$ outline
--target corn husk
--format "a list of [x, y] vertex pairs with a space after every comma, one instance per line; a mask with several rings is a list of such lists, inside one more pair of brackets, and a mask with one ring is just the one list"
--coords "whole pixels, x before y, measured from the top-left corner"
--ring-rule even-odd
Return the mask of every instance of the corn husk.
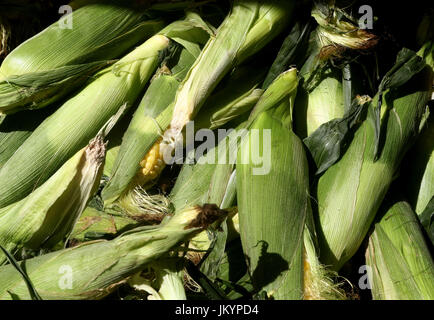
[[70, 18], [72, 22], [71, 28], [64, 28], [62, 18], [38, 34], [23, 43], [7, 56], [0, 68], [0, 112], [8, 114], [24, 109], [30, 109], [41, 108], [61, 99], [80, 87], [95, 73], [113, 62], [109, 61], [126, 53], [135, 45], [149, 38], [163, 27], [163, 22], [159, 20], [151, 20], [148, 13], [144, 10], [136, 9], [126, 6], [120, 6], [112, 1], [102, 3], [92, 3], [72, 11]]
[[312, 91], [308, 92], [303, 90], [296, 99], [295, 125], [297, 134], [302, 138], [306, 138], [316, 131], [320, 126], [334, 119], [341, 118], [344, 116], [344, 101], [343, 88], [340, 73], [337, 69], [328, 68]]
[[[44, 249], [50, 249], [68, 237], [75, 223], [92, 195], [98, 188], [102, 172], [102, 166], [105, 154], [105, 146], [101, 137], [91, 142], [88, 147], [81, 150], [63, 165], [51, 178], [25, 198], [19, 201], [1, 209], [0, 218], [0, 244], [14, 255], [18, 255], [22, 248], [35, 250]], [[6, 257], [2, 255], [0, 259], [0, 265], [6, 261]]]
[[129, 125], [132, 119], [135, 109], [131, 108], [128, 113], [123, 116], [110, 132], [107, 138], [108, 143], [107, 146], [107, 150], [104, 165], [104, 170], [103, 174], [107, 179], [111, 177], [114, 164], [114, 162], [118, 154], [122, 140], [123, 136]]
[[[111, 241], [100, 241], [92, 242], [76, 247], [57, 251], [21, 262], [22, 267], [26, 272], [36, 290], [43, 299], [100, 299], [108, 295], [151, 262], [163, 257], [173, 250], [176, 245], [187, 240], [216, 220], [222, 217], [225, 213], [212, 206], [189, 208], [167, 220], [160, 226], [149, 228], [132, 230]], [[30, 297], [27, 287], [21, 276], [12, 265], [0, 266], [0, 299], [7, 299], [17, 298], [22, 299], [29, 299]]]
[[319, 26], [317, 30], [320, 43], [321, 43], [321, 59], [327, 59], [333, 57], [340, 57], [345, 50], [365, 50], [371, 48], [377, 44], [378, 38], [367, 30], [361, 28], [357, 19], [348, 14], [343, 10], [334, 5], [334, 2], [321, 1], [317, 1], [313, 7], [311, 14], [318, 24]]
[[[387, 76], [383, 82], [391, 85], [384, 93], [380, 92], [372, 101], [368, 109], [368, 118], [359, 126], [342, 158], [327, 170], [319, 179], [317, 190], [317, 199], [319, 215], [318, 221], [321, 249], [321, 261], [337, 270], [354, 255], [362, 242], [389, 187], [401, 161], [406, 151], [419, 133], [419, 129], [425, 117], [425, 106], [431, 95], [432, 71], [413, 53], [405, 49], [399, 53], [395, 68]], [[377, 114], [379, 99], [382, 103], [381, 108], [381, 125], [378, 125]], [[324, 137], [322, 145], [326, 146], [328, 137]]]
[[215, 148], [208, 150], [206, 154], [201, 155], [197, 150], [190, 153], [186, 159], [197, 159], [197, 164], [188, 161], [183, 166], [175, 184], [169, 196], [170, 200], [176, 211], [178, 211], [195, 204], [213, 203], [226, 209], [230, 208], [233, 204], [234, 198], [233, 193], [235, 191], [230, 189], [231, 181], [235, 178], [233, 175], [235, 164], [237, 149], [241, 139], [246, 135], [245, 123], [241, 123], [236, 129], [231, 131], [225, 138], [221, 140]]
[[[303, 259], [303, 300], [347, 300], [348, 298], [345, 292], [342, 288], [342, 282], [338, 275], [330, 270], [319, 261], [318, 252], [317, 237], [312, 218], [305, 226], [303, 237], [304, 246]], [[228, 277], [228, 273], [235, 273], [234, 268], [240, 268], [241, 262], [231, 262], [232, 265], [228, 264], [227, 258], [229, 248], [227, 249], [219, 262], [217, 277], [217, 281], [223, 280], [237, 283], [241, 278]], [[240, 233], [239, 217], [237, 209], [229, 212], [227, 220], [227, 244], [230, 246], [239, 241]], [[242, 286], [247, 292], [253, 293], [252, 285], [246, 270], [243, 282], [237, 284]], [[239, 294], [234, 292], [235, 287], [227, 286], [227, 284], [222, 287], [231, 289], [228, 297], [240, 297]], [[231, 255], [230, 261], [235, 258]]]
[[366, 253], [366, 262], [370, 269], [368, 276], [372, 294], [374, 300], [434, 300], [434, 262], [421, 230], [419, 221], [408, 203], [401, 201], [389, 202], [384, 206], [369, 238], [369, 243]]
[[309, 54], [309, 40], [314, 24], [312, 20], [310, 20], [306, 17], [297, 18], [297, 20], [290, 30], [288, 35], [283, 42], [281, 47], [275, 59], [272, 64], [264, 81], [262, 88], [267, 89], [272, 82], [282, 73], [289, 69], [291, 65], [299, 66], [303, 65]]
[[252, 64], [245, 64], [245, 65], [235, 68], [232, 73], [227, 76], [216, 89], [214, 93], [206, 100], [206, 109], [198, 113], [194, 120], [195, 130], [206, 129], [213, 130], [224, 127], [225, 125], [233, 120], [247, 115], [256, 104], [263, 93], [262, 89], [258, 88], [265, 75], [265, 71], [262, 67], [257, 67]]
[[127, 107], [131, 107], [156, 69], [160, 52], [169, 46], [169, 39], [163, 35], [158, 34], [147, 41], [108, 69], [103, 71], [99, 77], [92, 81], [82, 90], [64, 104], [50, 117], [41, 124], [4, 165], [0, 171], [0, 207], [4, 207], [25, 197], [36, 187], [44, 182], [69, 158], [84, 146], [122, 105], [127, 104]]
[[[61, 28], [58, 22], [54, 23], [43, 31], [26, 41], [14, 50], [5, 60], [0, 68], [2, 76], [6, 77], [14, 75], [20, 75], [28, 73], [51, 70], [62, 66], [80, 64], [93, 61], [108, 60], [121, 56], [138, 43], [145, 40], [162, 27], [162, 22], [152, 21], [153, 29], [149, 29], [148, 15], [145, 11], [117, 5], [115, 1], [107, 1], [103, 3], [91, 3], [73, 11], [72, 15], [73, 29]], [[118, 28], [113, 28], [114, 24]]]
[[217, 275], [217, 282], [222, 291], [226, 294], [227, 298], [233, 300], [241, 298], [250, 298], [254, 295], [254, 291], [248, 271], [240, 239], [238, 239], [227, 244], [227, 247], [221, 260]]
[[431, 113], [426, 125], [418, 139], [417, 143], [412, 149], [403, 164], [407, 164], [403, 173], [404, 177], [403, 182], [406, 187], [409, 201], [416, 213], [420, 216], [423, 212], [432, 198], [434, 197], [434, 115]]
[[[236, 129], [229, 132], [226, 137], [221, 140], [216, 147], [209, 150], [205, 154], [201, 155], [197, 149], [192, 151], [187, 157], [187, 159], [196, 159], [197, 163], [187, 161], [183, 166], [174, 186], [169, 196], [171, 202], [176, 212], [181, 211], [185, 208], [197, 204], [202, 205], [206, 203], [211, 203], [215, 204], [221, 208], [229, 210], [228, 220], [232, 214], [230, 209], [234, 204], [236, 197], [235, 178], [236, 176], [234, 171], [237, 151], [240, 141], [247, 132], [244, 128], [245, 123], [241, 123]], [[210, 228], [194, 237], [190, 242], [189, 247], [196, 250], [200, 250], [203, 252], [192, 252], [187, 255], [194, 263], [200, 266], [200, 271], [206, 275], [210, 280], [214, 280], [224, 252], [227, 235], [227, 220], [222, 222], [217, 228]]]
[[58, 101], [65, 97], [83, 84], [98, 71], [114, 63], [114, 61], [99, 61], [86, 64], [60, 67], [57, 69], [44, 72], [29, 73], [24, 76], [11, 76], [0, 82], [0, 93], [1, 97], [0, 112], [4, 114], [12, 114], [22, 110], [30, 109], [29, 110], [42, 108]]
[[[408, 175], [404, 178], [408, 187], [407, 193], [411, 205], [422, 221], [422, 215], [428, 208], [432, 202], [434, 197], [434, 119], [433, 108], [429, 107], [427, 111], [426, 124], [424, 121], [422, 131], [414, 148], [414, 152], [410, 152], [409, 159], [414, 165], [410, 166]], [[429, 30], [425, 35], [428, 42], [424, 44], [419, 54], [425, 61], [430, 68], [434, 71], [434, 43], [429, 36], [434, 32], [433, 28], [434, 26], [427, 17], [432, 16], [433, 11], [426, 15], [421, 23], [419, 32], [424, 29], [423, 25]], [[432, 232], [429, 231], [432, 242], [433, 238]], [[427, 222], [429, 226], [431, 223], [428, 218]], [[420, 36], [420, 41], [424, 38]], [[419, 157], [415, 157], [416, 153]], [[432, 101], [433, 95], [430, 100]], [[426, 228], [425, 222], [423, 223]], [[424, 213], [429, 215], [430, 213]]]

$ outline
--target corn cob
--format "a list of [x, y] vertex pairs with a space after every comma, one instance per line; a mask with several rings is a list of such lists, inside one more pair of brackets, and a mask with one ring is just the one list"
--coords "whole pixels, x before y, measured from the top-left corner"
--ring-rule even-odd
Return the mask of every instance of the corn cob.
[[[119, 286], [150, 263], [168, 254], [178, 244], [187, 240], [207, 227], [217, 219], [221, 218], [226, 214], [214, 206], [208, 205], [203, 207], [189, 208], [165, 221], [160, 226], [144, 229], [139, 228], [126, 233], [111, 241], [100, 241], [92, 242], [76, 247], [57, 251], [21, 262], [34, 286], [43, 299], [100, 299], [112, 292]], [[30, 298], [26, 285], [21, 276], [11, 265], [0, 266], [0, 299], [7, 299], [17, 298], [26, 299]]]
[[[390, 73], [386, 78], [389, 84], [400, 79], [393, 88], [386, 90], [385, 97], [381, 94], [377, 94], [370, 104], [368, 111], [368, 117], [354, 133], [354, 137], [342, 158], [325, 172], [319, 179], [317, 190], [317, 196], [319, 216], [318, 221], [321, 249], [321, 261], [337, 270], [354, 255], [366, 234], [383, 199], [391, 183], [395, 173], [406, 151], [419, 132], [419, 128], [424, 118], [425, 107], [431, 95], [432, 71], [413, 53], [403, 49], [398, 56], [395, 75]], [[380, 127], [372, 124], [376, 123], [375, 107], [381, 99], [382, 103], [381, 111], [381, 131], [385, 131], [381, 144], [382, 148], [379, 160], [375, 160], [379, 134], [375, 129]], [[398, 66], [404, 66], [401, 70]], [[407, 72], [412, 69], [412, 73]], [[412, 67], [408, 66], [413, 63]]]
[[[353, 64], [345, 62], [347, 55], [370, 49], [375, 46], [378, 40], [376, 36], [366, 30], [361, 30], [354, 18], [348, 15], [342, 10], [332, 5], [325, 5], [319, 2], [314, 5], [311, 14], [318, 24], [317, 28], [311, 33], [306, 52], [308, 56], [304, 62], [300, 72], [305, 81], [296, 100], [295, 127], [296, 133], [302, 138], [308, 137], [323, 124], [337, 118], [342, 118], [354, 98], [353, 92], [360, 90], [360, 83], [351, 79], [351, 71], [347, 80], [346, 70], [350, 71]], [[346, 64], [346, 68], [339, 68], [330, 63], [337, 59], [341, 60], [341, 64]], [[350, 86], [346, 87], [348, 81]]]
[[78, 65], [59, 67], [58, 69], [33, 73], [17, 76], [11, 76], [0, 82], [0, 93], [1, 97], [0, 112], [4, 114], [12, 114], [22, 110], [27, 110], [38, 109], [54, 103], [65, 97], [87, 81], [98, 71], [112, 64], [115, 61], [98, 61]]
[[[293, 2], [289, 1], [284, 3], [275, 1], [265, 3], [253, 2], [247, 4], [240, 1], [235, 1], [231, 12], [216, 32], [216, 36], [211, 38], [190, 70], [186, 78], [178, 89], [173, 105], [173, 116], [169, 126], [164, 133], [163, 140], [160, 144], [160, 158], [164, 164], [172, 160], [172, 154], [175, 149], [183, 144], [182, 131], [187, 123], [193, 119], [216, 86], [235, 64], [239, 64], [261, 49], [278, 34], [286, 25], [292, 13]], [[148, 166], [153, 167], [154, 163]]]
[[[171, 103], [179, 85], [200, 52], [200, 48], [208, 39], [210, 30], [206, 31], [207, 25], [196, 14], [188, 13], [185, 19], [185, 23], [179, 25], [180, 32], [174, 33], [175, 41], [173, 48], [175, 54], [165, 62], [157, 72], [138, 107], [125, 134], [117, 157], [114, 164], [112, 176], [102, 193], [102, 197], [107, 205], [112, 204], [136, 186], [146, 183], [146, 179], [142, 179], [143, 175], [138, 174], [138, 170], [145, 169], [148, 174], [156, 168], [159, 174], [158, 158], [159, 144], [155, 145], [147, 157], [152, 160], [148, 166], [144, 162], [147, 151], [161, 135], [159, 128], [166, 128], [169, 124], [173, 109]], [[171, 71], [167, 66], [171, 65]], [[179, 58], [176, 52], [179, 51]], [[160, 92], [165, 92], [164, 96]]]
[[50, 117], [41, 124], [4, 165], [0, 171], [0, 207], [4, 207], [25, 197], [35, 188], [47, 180], [60, 166], [65, 160], [69, 158], [85, 145], [98, 131], [111, 116], [125, 103], [129, 107], [133, 104], [155, 70], [157, 66], [159, 52], [168, 47], [170, 41], [165, 35], [157, 34], [133, 51], [107, 70], [102, 71], [100, 76], [64, 104]]
[[[249, 69], [245, 68], [236, 69], [226, 83], [209, 98], [209, 104], [206, 112], [199, 113], [195, 120], [195, 129], [207, 128], [213, 130], [222, 126], [228, 122], [248, 112], [255, 104], [263, 91], [255, 88], [264, 74], [255, 70], [254, 75]], [[137, 167], [134, 162], [140, 161], [140, 165], [139, 172], [135, 175], [133, 184], [128, 185], [131, 180], [124, 179], [123, 185], [131, 188], [149, 183], [150, 179], [157, 177], [164, 167], [159, 154], [160, 144], [156, 142], [152, 147], [152, 151], [147, 152], [144, 159], [142, 153], [136, 152], [136, 157], [132, 160], [126, 161], [127, 158], [122, 158], [122, 170], [118, 169], [118, 177], [114, 177], [104, 191], [103, 195], [109, 194], [111, 186], [118, 179], [125, 177], [126, 170], [132, 174]], [[150, 139], [145, 137], [142, 139], [135, 139], [138, 148], [146, 150], [146, 142]], [[160, 82], [151, 84], [146, 95], [150, 94], [155, 84], [155, 88], [160, 88], [164, 85], [158, 80], [154, 79], [153, 82]], [[155, 134], [153, 138], [157, 136], [158, 132], [158, 128], [154, 128]], [[136, 117], [144, 113], [138, 111]], [[162, 80], [169, 81], [166, 75]], [[152, 170], [154, 171], [151, 175], [147, 174]], [[134, 170], [127, 169], [134, 166]], [[139, 147], [139, 143], [145, 147]], [[155, 167], [150, 167], [152, 163]], [[127, 141], [124, 139], [124, 145]], [[125, 190], [129, 193], [132, 191]], [[157, 101], [154, 97], [153, 101]], [[110, 204], [110, 201], [105, 202]], [[162, 139], [159, 138], [158, 142]]]
[[149, 265], [146, 271], [136, 275], [129, 280], [128, 284], [137, 290], [141, 290], [149, 293], [148, 300], [187, 300], [184, 287], [183, 274], [183, 259], [172, 258], [157, 261]]
[[379, 213], [378, 221], [374, 225], [373, 231], [369, 238], [369, 243], [366, 253], [366, 261], [369, 268], [368, 277], [372, 295], [374, 300], [434, 300], [434, 262], [421, 230], [417, 217], [408, 203], [401, 201], [387, 201]]
[[[206, 154], [202, 155], [195, 154], [195, 149], [188, 155], [188, 159], [197, 158], [197, 163], [193, 165], [189, 163], [184, 164], [173, 188], [169, 196], [170, 201], [176, 212], [193, 205], [201, 205], [205, 203], [213, 203], [223, 209], [230, 210], [235, 201], [235, 175], [234, 170], [236, 157], [239, 141], [246, 132], [243, 128], [245, 123], [241, 123], [236, 130], [231, 131], [215, 148], [208, 150]], [[196, 250], [200, 250], [203, 252], [190, 252], [187, 257], [197, 265], [200, 263], [200, 271], [204, 273], [210, 280], [214, 280], [215, 276], [215, 271], [218, 267], [218, 263], [214, 263], [220, 260], [224, 252], [224, 245], [226, 242], [227, 233], [209, 229], [194, 237], [190, 242], [189, 247]], [[226, 229], [226, 223], [222, 223], [221, 229]], [[209, 254], [206, 260], [203, 259], [207, 251]], [[220, 249], [217, 249], [217, 242], [221, 243]]]
[[[337, 274], [329, 270], [319, 261], [317, 252], [318, 250], [317, 237], [312, 220], [305, 225], [303, 237], [304, 246], [303, 257], [303, 300], [344, 300], [349, 299], [341, 287], [341, 283], [336, 283], [337, 278]], [[229, 213], [227, 220], [228, 231], [227, 238], [228, 243], [235, 242], [239, 239], [240, 235], [239, 215], [236, 209]], [[220, 261], [218, 279], [230, 269], [237, 268], [238, 264], [234, 263], [234, 266], [224, 264], [228, 262]], [[252, 284], [248, 282], [243, 285], [247, 289]], [[230, 280], [223, 276], [223, 279]], [[246, 277], [245, 281], [248, 281]], [[248, 291], [253, 292], [253, 290]]]
[[62, 27], [60, 21], [53, 24], [38, 34], [23, 43], [7, 56], [0, 68], [0, 94], [1, 98], [0, 113], [10, 114], [25, 109], [32, 109], [44, 107], [63, 98], [83, 85], [92, 75], [112, 62], [108, 61], [125, 53], [139, 42], [147, 39], [163, 27], [163, 22], [159, 20], [150, 20], [146, 11], [117, 5], [112, 0], [104, 3], [95, 3], [84, 6], [72, 12], [71, 17], [73, 25], [70, 29]]
[[[105, 154], [105, 147], [102, 136], [98, 136], [63, 165], [51, 178], [25, 198], [2, 209], [0, 216], [0, 244], [10, 252], [16, 256], [23, 248], [35, 250], [52, 248], [60, 242], [66, 240], [71, 232], [73, 227], [90, 198], [99, 186]], [[4, 263], [7, 258], [2, 255], [0, 259], [0, 264]]]
[[[208, 203], [213, 203], [224, 209], [230, 207], [234, 200], [234, 195], [228, 195], [232, 193], [228, 188], [228, 184], [230, 180], [234, 165], [229, 163], [223, 164], [217, 164], [219, 157], [228, 157], [230, 153], [236, 152], [237, 146], [237, 141], [234, 137], [237, 131], [232, 131], [227, 138], [220, 142], [215, 152], [211, 151], [201, 157], [198, 164], [193, 166], [189, 164], [185, 164], [169, 197], [175, 213], [176, 214], [194, 205], [202, 205]], [[191, 239], [189, 243], [189, 248], [197, 250], [203, 250], [204, 252], [210, 248], [211, 240], [207, 231], [203, 231]], [[154, 296], [158, 298], [158, 294], [147, 285], [148, 282], [142, 279], [142, 282], [134, 283], [145, 290], [152, 292]], [[193, 261], [198, 262], [204, 255], [204, 253], [191, 252], [186, 256]], [[191, 189], [191, 185], [194, 180], [195, 186]], [[171, 277], [176, 277], [173, 273]]]
[[[48, 180], [24, 199], [1, 209], [0, 243], [9, 252], [16, 255], [23, 249], [37, 250], [42, 249], [51, 249], [59, 245], [65, 245], [73, 228], [87, 204], [98, 188], [102, 174], [106, 148], [104, 140], [126, 110], [124, 105], [100, 130], [95, 138], [91, 140], [87, 146], [78, 152], [70, 159]], [[0, 264], [4, 261], [4, 257], [0, 257]]]
[[[291, 126], [288, 117], [296, 91], [298, 82], [296, 69], [292, 69], [278, 77], [264, 94], [257, 105], [265, 104], [266, 98], [271, 96], [270, 92], [280, 92], [281, 96], [275, 102], [276, 110], [269, 108], [258, 114], [250, 128], [262, 131], [257, 135], [257, 141], [253, 141], [252, 133], [243, 141], [238, 154], [237, 167], [237, 200], [239, 212], [241, 240], [254, 287], [257, 292], [265, 291], [268, 297], [275, 299], [302, 299], [303, 295], [303, 230], [307, 213], [310, 209], [310, 204], [308, 196], [308, 178], [307, 165], [300, 165], [306, 161], [301, 143], [291, 130]], [[253, 171], [255, 166], [251, 159], [253, 152], [271, 153], [270, 163], [268, 165], [269, 171], [255, 175]], [[291, 194], [282, 198], [280, 193], [275, 190], [283, 190], [292, 181], [298, 185], [291, 189]], [[278, 161], [272, 149], [266, 150], [267, 145], [272, 148], [280, 145]], [[264, 142], [265, 129], [271, 130], [271, 141]], [[273, 270], [265, 268], [273, 264]], [[267, 200], [258, 200], [260, 196]], [[289, 148], [284, 152], [282, 147]], [[281, 226], [284, 230], [277, 231]], [[255, 110], [262, 109], [257, 106]], [[256, 151], [251, 150], [256, 147]]]
[[[247, 262], [253, 286], [257, 292], [265, 291], [268, 298], [279, 299], [341, 299], [345, 297], [329, 278], [329, 272], [319, 263], [316, 251], [316, 236], [314, 228], [309, 196], [309, 180], [307, 160], [301, 142], [291, 129], [291, 115], [298, 82], [296, 69], [292, 69], [280, 75], [269, 87], [256, 106], [250, 118], [250, 130], [271, 130], [271, 141], [265, 142], [264, 138], [254, 141], [250, 132], [249, 138], [242, 142], [237, 161], [237, 198], [239, 214], [239, 227], [243, 249], [247, 257]], [[252, 153], [258, 154], [271, 152], [269, 171], [255, 175]], [[293, 187], [287, 190], [289, 182]], [[273, 269], [265, 269], [272, 264]], [[271, 146], [269, 150], [265, 149], [266, 145]], [[274, 156], [278, 150], [278, 159]], [[266, 199], [261, 202], [260, 197]], [[252, 145], [259, 142], [258, 146]]]
[[149, 37], [163, 27], [162, 21], [148, 21], [147, 12], [129, 7], [116, 5], [116, 1], [98, 1], [101, 3], [92, 3], [73, 10], [72, 15], [73, 29], [62, 28], [57, 21], [38, 34], [24, 42], [18, 47], [5, 59], [0, 68], [0, 73], [2, 77], [16, 76], [35, 72], [52, 70], [64, 66], [117, 58], [130, 50], [133, 46]]

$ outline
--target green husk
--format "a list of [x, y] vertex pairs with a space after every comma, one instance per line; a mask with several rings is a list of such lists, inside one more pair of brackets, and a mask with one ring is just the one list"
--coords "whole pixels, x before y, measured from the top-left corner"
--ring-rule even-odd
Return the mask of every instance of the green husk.
[[416, 213], [420, 216], [430, 201], [434, 196], [434, 114], [431, 113], [425, 126], [415, 145], [410, 151], [408, 156], [404, 162], [405, 168], [403, 183], [406, 188], [409, 202]]
[[258, 101], [263, 92], [262, 89], [257, 88], [265, 75], [265, 70], [259, 67], [255, 67], [251, 64], [247, 64], [242, 66], [235, 68], [232, 73], [228, 76], [227, 81], [223, 80], [212, 95], [207, 100], [206, 105], [206, 109], [198, 113], [194, 120], [194, 125], [197, 130], [204, 128], [212, 130], [222, 127], [229, 122], [241, 116], [248, 114]]
[[220, 264], [219, 265], [216, 282], [229, 299], [233, 300], [241, 298], [249, 298], [253, 295], [254, 291], [248, 271], [242, 248], [242, 244], [239, 238], [229, 243], [228, 243]]
[[[231, 131], [215, 148], [208, 150], [206, 154], [202, 155], [196, 149], [196, 155], [193, 150], [188, 156], [186, 162], [183, 166], [169, 197], [172, 204], [176, 210], [181, 210], [186, 207], [196, 204], [213, 203], [220, 205], [225, 204], [225, 209], [231, 207], [233, 202], [225, 198], [227, 195], [229, 183], [234, 169], [236, 157], [236, 151], [241, 140], [247, 132], [242, 129], [246, 127], [244, 122], [235, 129]], [[196, 159], [197, 163], [194, 164], [188, 160]]]
[[96, 73], [109, 65], [114, 63], [114, 61], [98, 61], [84, 64], [60, 67], [53, 70], [32, 73], [16, 76], [11, 76], [0, 82], [0, 93], [1, 99], [0, 108], [0, 112], [4, 114], [11, 114], [23, 110], [29, 109], [29, 110], [42, 108], [60, 100], [77, 89]]
[[[344, 300], [348, 299], [344, 291], [341, 287], [342, 284], [339, 279], [338, 275], [330, 270], [319, 261], [318, 252], [317, 236], [314, 227], [312, 215], [310, 221], [306, 223], [304, 230], [304, 251], [303, 264], [304, 272], [303, 279], [304, 291], [303, 300]], [[227, 241], [226, 250], [218, 262], [216, 279], [217, 283], [223, 282], [223, 288], [230, 289], [228, 297], [240, 297], [241, 292], [244, 291], [244, 296], [247, 292], [252, 293], [253, 289], [246, 270], [244, 270], [245, 275], [241, 283], [236, 284], [241, 278], [244, 266], [244, 261], [238, 261], [231, 252], [233, 246], [239, 241], [240, 233], [239, 218], [237, 210], [229, 213], [227, 220]], [[227, 263], [229, 259], [231, 264]], [[225, 284], [226, 280], [230, 282]]]
[[36, 187], [44, 182], [69, 158], [85, 145], [90, 139], [96, 135], [99, 129], [125, 103], [129, 108], [133, 105], [157, 67], [160, 52], [168, 47], [170, 42], [166, 36], [158, 34], [147, 41], [111, 67], [101, 72], [100, 76], [88, 84], [84, 89], [62, 105], [56, 112], [42, 123], [3, 166], [0, 171], [0, 207], [4, 207], [25, 197]]
[[279, 51], [277, 56], [272, 65], [264, 81], [262, 88], [267, 89], [272, 82], [282, 73], [288, 69], [292, 64], [297, 66], [303, 64], [301, 61], [305, 60], [308, 52], [308, 42], [313, 26], [312, 21], [303, 21], [306, 19], [299, 19], [291, 29], [290, 33], [285, 39]]
[[408, 203], [401, 201], [387, 201], [383, 207], [378, 220], [374, 225], [374, 229], [369, 238], [369, 243], [366, 253], [366, 261], [371, 270], [368, 274], [373, 300], [434, 300], [434, 262], [421, 230], [417, 217]]
[[89, 206], [84, 210], [70, 235], [70, 242], [74, 245], [78, 244], [82, 242], [100, 239], [104, 239], [108, 240], [112, 239], [126, 231], [132, 229], [141, 225], [141, 222], [126, 216], [110, 214]]
[[[354, 127], [357, 127], [364, 117], [367, 106], [371, 101], [371, 97], [365, 96], [362, 97], [358, 96], [352, 102], [348, 111], [340, 118], [334, 119], [324, 123], [309, 136], [303, 140], [305, 144], [311, 153], [312, 157], [317, 167], [316, 176], [324, 172], [337, 161], [339, 160], [344, 152], [348, 138], [351, 134]], [[328, 140], [326, 144], [324, 144], [324, 140]]]
[[15, 115], [4, 116], [4, 120], [0, 122], [0, 169], [7, 161], [24, 142], [43, 121], [55, 111], [51, 108], [39, 111], [25, 111]]
[[425, 230], [427, 235], [430, 240], [432, 245], [434, 246], [434, 195], [429, 202], [424, 210], [418, 217], [421, 223], [421, 224]]
[[112, 174], [113, 169], [115, 160], [118, 155], [120, 147], [120, 143], [119, 145], [113, 145], [110, 147], [109, 148], [107, 152], [106, 157], [103, 174], [108, 177], [110, 177]]
[[[301, 142], [291, 130], [291, 112], [298, 82], [296, 69], [291, 69], [277, 78], [265, 93], [256, 106], [255, 111], [263, 109], [263, 113], [258, 113], [250, 128], [249, 138], [244, 140], [238, 153], [237, 168], [237, 198], [239, 213], [241, 238], [253, 284], [257, 292], [265, 291], [270, 299], [303, 299], [303, 229], [310, 206], [308, 195], [309, 180], [307, 162]], [[268, 164], [269, 172], [255, 174], [255, 165], [251, 158], [254, 152], [260, 154], [270, 153], [272, 162]], [[264, 142], [265, 129], [271, 130], [271, 141]], [[255, 142], [252, 137], [252, 129], [260, 130]], [[270, 94], [274, 92], [281, 93], [278, 100]], [[285, 191], [289, 185], [294, 185], [290, 192]], [[274, 106], [269, 103], [268, 99], [274, 102]], [[268, 104], [267, 109], [262, 107]], [[269, 149], [264, 149], [268, 145]]]
[[[163, 222], [160, 226], [148, 228], [139, 228], [125, 233], [112, 241], [100, 241], [92, 242], [76, 247], [57, 251], [20, 262], [37, 291], [43, 299], [100, 299], [108, 295], [151, 262], [163, 257], [173, 250], [176, 245], [187, 240], [204, 229], [216, 220], [224, 217], [225, 213], [212, 206], [208, 206], [204, 208], [198, 207], [188, 209]], [[12, 265], [0, 266], [0, 299], [30, 299], [26, 285], [21, 276]]]
[[[347, 149], [340, 160], [327, 170], [319, 180], [317, 189], [318, 221], [318, 232], [320, 237], [321, 251], [321, 261], [337, 270], [355, 254], [367, 232], [380, 206], [404, 155], [419, 133], [421, 124], [424, 120], [426, 105], [431, 96], [432, 70], [428, 67], [423, 68], [424, 62], [408, 49], [403, 49], [398, 56], [396, 66], [388, 73], [383, 82], [388, 84], [387, 90], [382, 95], [382, 89], [374, 98], [368, 107], [368, 116], [359, 127], [351, 140]], [[379, 99], [382, 99], [381, 116], [381, 129], [383, 133], [380, 137], [376, 111]], [[325, 136], [322, 144], [318, 143], [315, 147], [320, 149], [327, 145], [329, 137]], [[376, 160], [376, 150], [380, 150], [380, 157]]]
[[111, 131], [107, 137], [107, 141], [108, 141], [103, 175], [109, 178], [111, 177], [114, 163], [119, 151], [123, 136], [129, 125], [132, 119], [135, 109], [131, 108], [128, 113], [124, 115], [114, 127]]

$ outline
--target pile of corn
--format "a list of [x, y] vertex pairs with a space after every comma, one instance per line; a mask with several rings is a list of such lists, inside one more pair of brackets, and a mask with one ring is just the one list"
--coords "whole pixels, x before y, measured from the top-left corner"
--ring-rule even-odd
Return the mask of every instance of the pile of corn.
[[0, 54], [6, 55], [0, 67], [0, 299], [267, 299], [290, 300], [405, 299], [434, 299], [434, 118], [432, 113], [434, 50], [433, 13], [427, 10], [407, 32], [413, 32], [411, 39], [402, 39], [374, 8], [374, 16], [358, 17], [360, 2], [354, 1], [350, 7], [337, 1], [234, 0], [230, 1], [163, 1], [77, 0], [70, 3], [68, 13], [7, 53], [5, 24], [0, 26]]

